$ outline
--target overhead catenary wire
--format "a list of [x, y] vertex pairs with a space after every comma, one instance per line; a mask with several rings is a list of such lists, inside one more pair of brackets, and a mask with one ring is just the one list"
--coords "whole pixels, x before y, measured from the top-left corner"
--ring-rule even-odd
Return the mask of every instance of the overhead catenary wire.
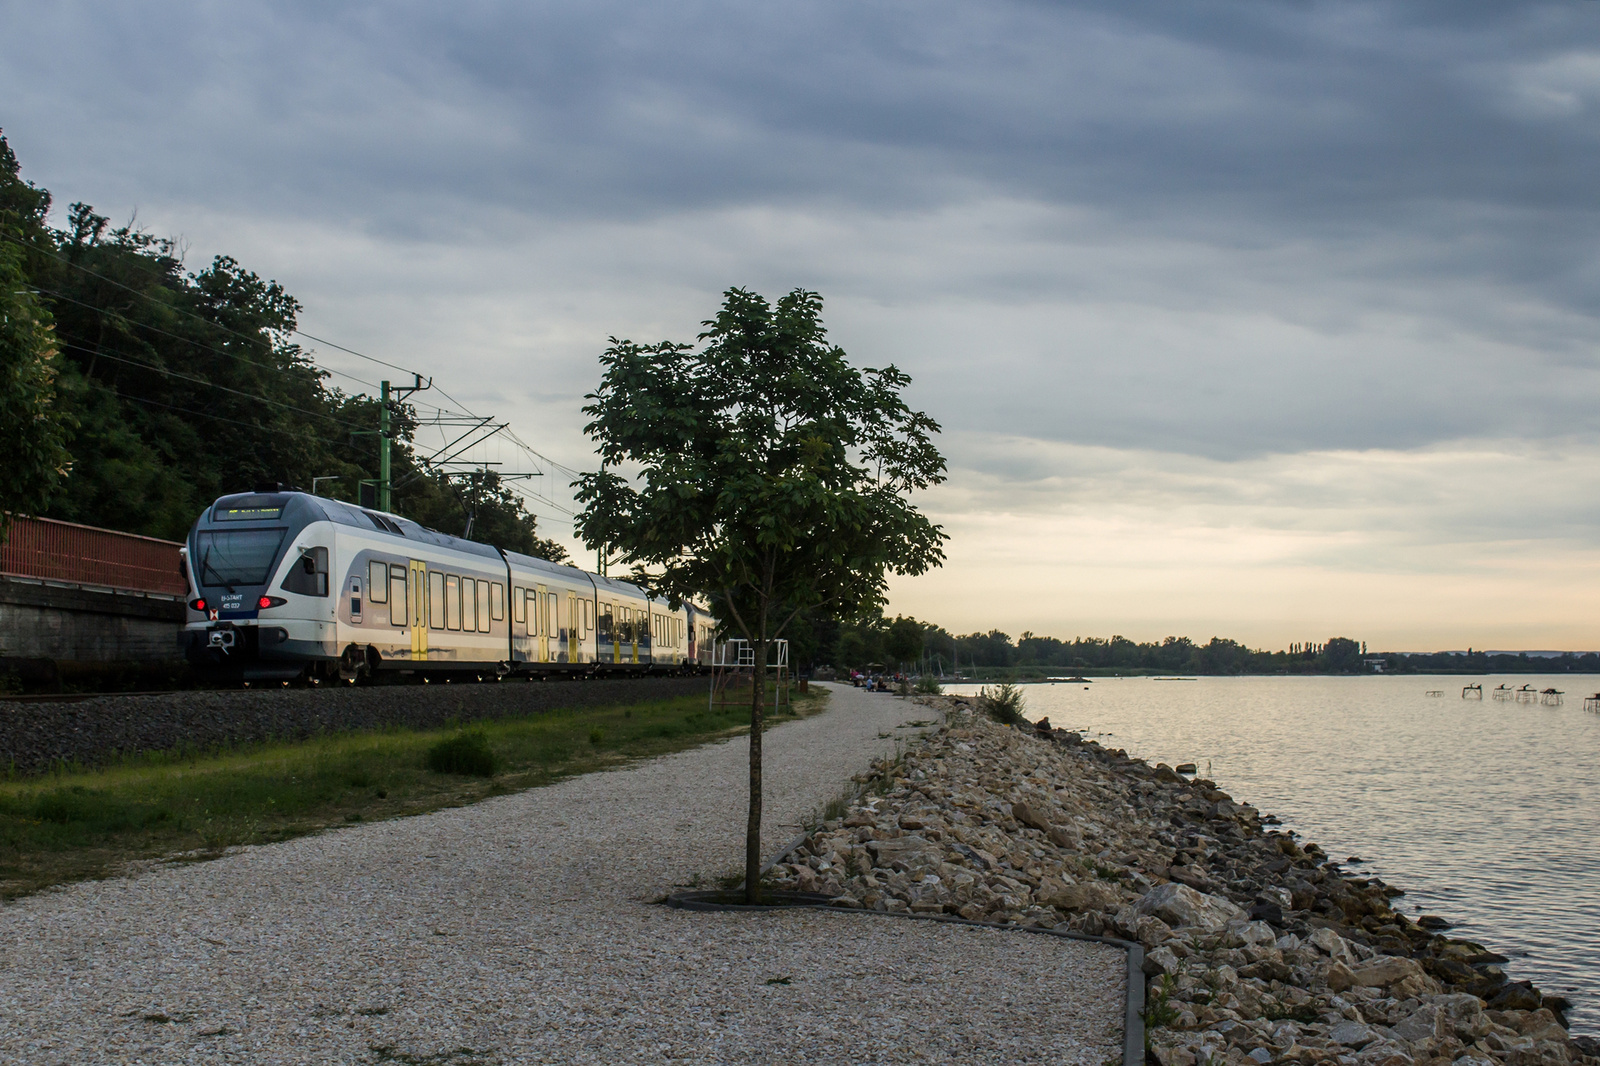
[[[114, 389], [100, 381], [90, 381], [91, 384], [120, 399], [124, 399], [139, 405], [158, 407], [194, 417], [204, 418], [239, 426], [250, 425], [238, 419], [212, 412], [197, 411], [132, 394], [122, 389]], [[322, 437], [313, 437], [309, 439], [333, 446], [341, 446], [347, 443]]]
[[[292, 368], [265, 363], [242, 354], [217, 348], [190, 337], [175, 333], [147, 323], [137, 322], [114, 310], [89, 303], [46, 288], [41, 287], [38, 292], [49, 295], [54, 299], [64, 301], [116, 319], [134, 330], [147, 331], [171, 338], [198, 350], [229, 358], [276, 373], [292, 373]], [[335, 369], [311, 362], [305, 368], [315, 374], [336, 374], [371, 388], [379, 388], [376, 384]], [[247, 340], [258, 342], [262, 339], [219, 326], [224, 331]], [[210, 320], [201, 317], [200, 321], [210, 324]]]
[[[261, 343], [261, 334], [246, 334], [188, 309], [158, 299], [150, 293], [100, 273], [59, 253], [0, 232], [1, 238], [151, 302], [168, 311], [194, 319], [208, 327], [253, 343]], [[202, 350], [277, 373], [293, 373], [293, 369], [266, 364], [145, 323], [136, 322], [111, 309], [99, 307], [45, 288], [42, 293], [118, 319], [132, 328], [158, 333]], [[183, 374], [110, 354], [104, 347], [98, 352], [116, 361], [330, 421], [353, 428], [360, 428], [326, 413], [310, 411]], [[576, 480], [581, 472], [556, 461], [526, 443], [504, 422], [474, 445], [500, 435], [532, 459]], [[271, 333], [291, 333], [371, 363], [420, 377], [420, 372], [294, 327], [287, 330], [264, 330]], [[437, 384], [435, 388], [455, 409], [409, 400], [409, 406], [435, 411], [440, 415], [460, 414], [484, 424], [494, 420], [478, 414]], [[513, 485], [511, 489], [531, 502], [537, 501], [559, 512], [563, 517], [576, 518], [576, 513], [538, 493]], [[335, 374], [372, 389], [377, 385], [347, 372], [313, 363], [314, 371]], [[71, 346], [80, 351], [88, 351], [81, 346]]]
[[80, 351], [98, 358], [102, 358], [199, 385], [309, 416], [324, 419], [355, 430], [364, 428], [324, 412], [316, 412], [232, 388], [201, 378], [145, 363], [126, 357], [126, 353], [112, 354], [121, 350], [103, 348], [92, 350], [80, 345], [68, 343], [63, 345], [64, 349]]

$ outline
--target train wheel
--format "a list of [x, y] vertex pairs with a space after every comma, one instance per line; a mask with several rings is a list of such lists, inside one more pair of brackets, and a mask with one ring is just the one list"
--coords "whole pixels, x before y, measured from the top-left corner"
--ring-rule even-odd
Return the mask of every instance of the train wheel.
[[339, 679], [346, 683], [363, 683], [370, 675], [366, 654], [359, 646], [352, 644], [345, 649], [339, 660]]

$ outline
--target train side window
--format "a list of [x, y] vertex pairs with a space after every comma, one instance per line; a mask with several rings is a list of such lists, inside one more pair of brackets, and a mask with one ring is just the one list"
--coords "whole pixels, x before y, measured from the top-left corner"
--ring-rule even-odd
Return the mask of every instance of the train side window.
[[559, 593], [552, 592], [547, 594], [547, 614], [550, 636], [558, 636], [561, 629], [559, 607]]
[[461, 626], [461, 601], [460, 578], [455, 575], [446, 575], [445, 580], [445, 610], [446, 628], [450, 630], [459, 630]]
[[582, 622], [585, 635], [593, 629], [593, 601], [586, 599], [582, 601]]
[[445, 575], [441, 572], [429, 570], [428, 577], [429, 599], [429, 624], [432, 629], [443, 629], [445, 625], [445, 596], [446, 592]]
[[514, 621], [518, 623], [524, 623], [526, 619], [525, 590], [519, 587], [512, 586], [512, 597]]
[[599, 640], [610, 641], [612, 637], [613, 610], [611, 604], [603, 604], [599, 606], [598, 623]]
[[491, 583], [490, 590], [491, 618], [496, 622], [504, 619], [504, 588], [499, 582]]
[[475, 580], [469, 577], [462, 577], [462, 632], [474, 632], [477, 628], [477, 584]]
[[477, 627], [480, 632], [490, 632], [490, 582], [483, 580], [476, 581], [477, 589]]
[[329, 554], [325, 546], [301, 548], [299, 556], [290, 567], [281, 585], [283, 590], [300, 595], [326, 597], [329, 591], [328, 584]]
[[369, 580], [368, 584], [369, 598], [374, 603], [387, 603], [387, 591], [388, 583], [387, 564], [381, 561], [370, 561], [369, 566]]
[[407, 572], [406, 568], [398, 565], [391, 565], [389, 569], [389, 593], [391, 608], [390, 612], [392, 625], [402, 627], [408, 625], [409, 621], [406, 608], [407, 600], [406, 596]]

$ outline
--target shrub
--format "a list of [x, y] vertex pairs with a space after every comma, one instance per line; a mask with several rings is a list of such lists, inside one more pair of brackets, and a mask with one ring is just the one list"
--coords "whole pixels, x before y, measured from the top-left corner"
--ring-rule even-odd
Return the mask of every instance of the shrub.
[[604, 741], [604, 730], [599, 727], [595, 727], [590, 730], [588, 735], [589, 743], [594, 746], [600, 746]]
[[931, 675], [925, 674], [919, 677], [916, 686], [916, 691], [922, 694], [937, 695], [942, 694], [942, 687], [938, 679]]
[[1025, 701], [1021, 689], [1011, 682], [1005, 682], [992, 690], [986, 686], [979, 693], [978, 702], [981, 709], [994, 720], [1003, 724], [1014, 725], [1026, 725], [1027, 721], [1023, 714]]
[[426, 756], [426, 768], [434, 772], [486, 777], [493, 776], [497, 768], [497, 759], [488, 742], [486, 734], [480, 730], [461, 732], [455, 736], [439, 742], [428, 749]]

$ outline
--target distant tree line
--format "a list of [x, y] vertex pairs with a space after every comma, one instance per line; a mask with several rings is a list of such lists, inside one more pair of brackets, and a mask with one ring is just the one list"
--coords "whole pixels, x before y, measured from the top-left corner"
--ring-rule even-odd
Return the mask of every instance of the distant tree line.
[[854, 669], [935, 669], [949, 675], [958, 664], [963, 674], [979, 673], [1022, 677], [1112, 673], [1209, 675], [1411, 673], [1521, 673], [1600, 672], [1600, 654], [1589, 653], [1544, 657], [1523, 654], [1367, 652], [1362, 642], [1340, 636], [1295, 652], [1256, 650], [1228, 638], [1214, 637], [1202, 645], [1186, 637], [1170, 636], [1159, 642], [1136, 642], [1123, 636], [1078, 638], [1069, 641], [1024, 632], [1017, 640], [998, 630], [955, 636], [939, 626], [900, 615], [891, 619], [880, 615], [854, 625], [813, 617], [790, 637], [796, 664]]
[[[117, 227], [85, 203], [72, 203], [61, 229], [47, 224], [52, 194], [22, 179], [17, 157], [0, 135], [0, 445], [7, 459], [0, 481], [0, 508], [169, 539], [182, 539], [201, 510], [219, 495], [279, 483], [311, 490], [317, 477], [321, 494], [356, 502], [361, 480], [377, 478], [378, 399], [327, 385], [328, 375], [294, 339], [300, 303], [276, 282], [264, 280], [227, 255], [196, 272], [187, 271], [177, 244], [129, 224]], [[419, 420], [415, 407], [395, 403], [391, 408], [393, 509], [431, 528], [460, 535], [473, 514], [473, 538], [552, 559], [566, 556], [559, 544], [539, 538], [534, 517], [492, 471], [466, 483], [423, 469], [413, 443]]]

